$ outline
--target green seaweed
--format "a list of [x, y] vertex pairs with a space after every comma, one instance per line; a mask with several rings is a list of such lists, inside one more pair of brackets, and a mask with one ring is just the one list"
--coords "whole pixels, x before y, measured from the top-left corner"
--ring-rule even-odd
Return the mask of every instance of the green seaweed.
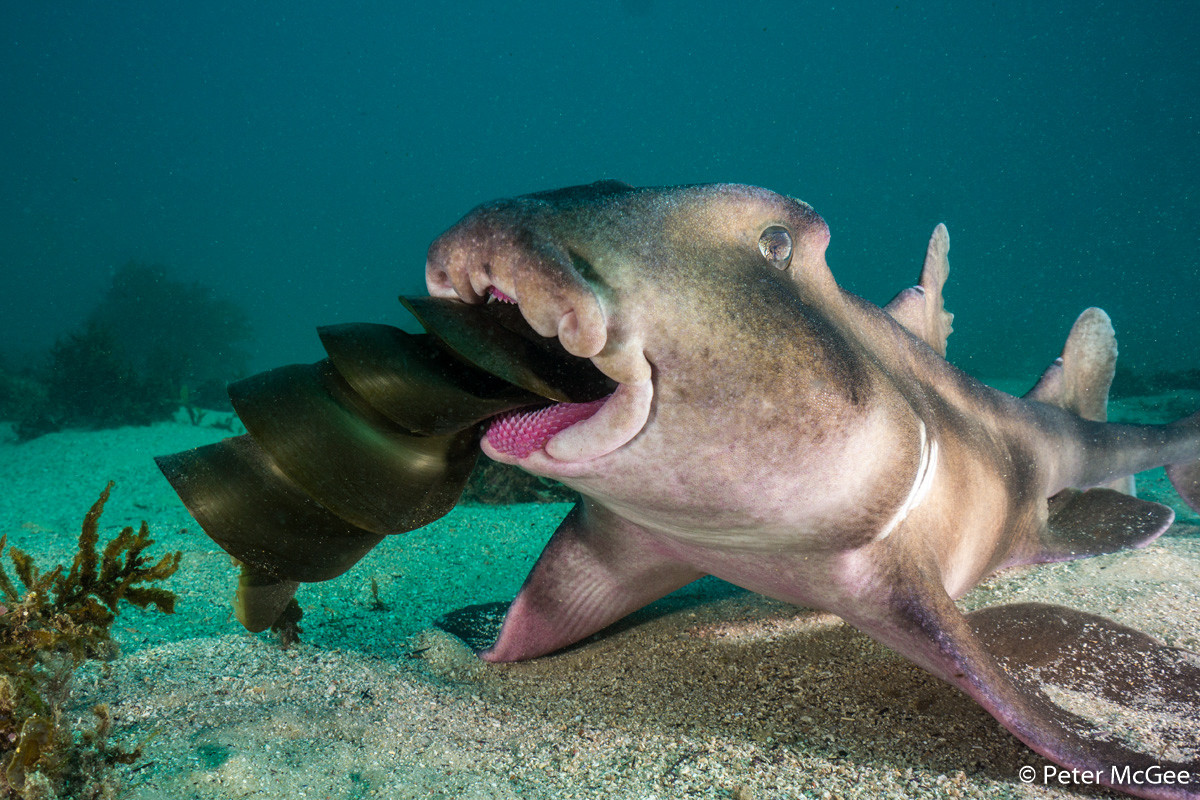
[[[73, 672], [86, 660], [108, 657], [114, 651], [110, 630], [123, 601], [142, 608], [153, 606], [165, 613], [174, 613], [175, 594], [157, 585], [177, 571], [182, 553], [172, 552], [154, 561], [144, 553], [153, 543], [144, 520], [137, 531], [127, 526], [99, 550], [98, 522], [114, 484], [110, 481], [84, 518], [76, 555], [69, 569], [61, 565], [42, 573], [28, 554], [14, 546], [7, 553], [22, 592], [0, 562], [0, 799], [68, 796], [79, 798], [107, 796], [106, 777], [116, 763], [131, 763], [140, 757], [140, 746], [128, 751], [106, 742], [113, 723], [106, 705], [92, 708], [96, 723], [90, 730], [74, 730], [65, 711]], [[0, 556], [4, 551], [7, 536], [0, 536]]]

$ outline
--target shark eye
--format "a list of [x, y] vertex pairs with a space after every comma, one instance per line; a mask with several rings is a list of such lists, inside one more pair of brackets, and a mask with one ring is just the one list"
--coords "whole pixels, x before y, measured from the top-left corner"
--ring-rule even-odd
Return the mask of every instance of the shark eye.
[[789, 265], [793, 250], [792, 238], [789, 232], [781, 226], [774, 225], [766, 228], [759, 237], [759, 250], [768, 263], [779, 269], [786, 269]]

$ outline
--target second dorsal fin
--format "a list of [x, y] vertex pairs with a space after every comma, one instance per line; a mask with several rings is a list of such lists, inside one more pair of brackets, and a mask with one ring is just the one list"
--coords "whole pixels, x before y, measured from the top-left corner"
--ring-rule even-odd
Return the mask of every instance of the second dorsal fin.
[[[1114, 375], [1117, 350], [1115, 333], [1109, 317], [1103, 310], [1093, 307], [1082, 312], [1073, 325], [1061, 354], [1045, 371], [1035, 386], [1024, 397], [1061, 408], [1090, 421], [1106, 422], [1109, 390]], [[1133, 475], [1113, 481], [1108, 487], [1132, 496], [1135, 495], [1135, 481]]]

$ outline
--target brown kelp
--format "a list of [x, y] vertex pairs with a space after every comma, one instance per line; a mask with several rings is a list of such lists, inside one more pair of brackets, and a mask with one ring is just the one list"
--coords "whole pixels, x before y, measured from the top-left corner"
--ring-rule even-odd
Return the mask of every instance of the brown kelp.
[[326, 580], [342, 574], [385, 537], [422, 527], [446, 514], [461, 497], [478, 455], [481, 422], [505, 411], [555, 402], [588, 402], [609, 394], [615, 385], [587, 361], [568, 354], [557, 341], [534, 333], [515, 305], [497, 302], [472, 306], [437, 298], [405, 298], [401, 300], [429, 332], [418, 336], [380, 324], [351, 324], [322, 328], [319, 335], [329, 357], [315, 364], [285, 366], [233, 383], [228, 392], [248, 434], [155, 460], [205, 531], [244, 566], [234, 603], [238, 619], [252, 632], [272, 627], [288, 607], [299, 583]]
[[[76, 733], [63, 713], [74, 671], [87, 659], [104, 657], [112, 651], [111, 628], [123, 602], [143, 608], [153, 606], [165, 613], [173, 613], [176, 595], [158, 585], [177, 571], [182, 553], [169, 553], [155, 560], [145, 553], [153, 543], [144, 520], [137, 531], [127, 526], [99, 550], [98, 523], [113, 486], [110, 481], [84, 518], [76, 555], [69, 568], [61, 564], [43, 573], [28, 554], [14, 546], [7, 551], [21, 591], [0, 562], [0, 798], [45, 797], [48, 790], [67, 791], [74, 797], [88, 797], [114, 764], [134, 761], [140, 754], [107, 743], [112, 720], [106, 706], [94, 707], [95, 727]], [[0, 556], [4, 552], [6, 537], [0, 536]]]

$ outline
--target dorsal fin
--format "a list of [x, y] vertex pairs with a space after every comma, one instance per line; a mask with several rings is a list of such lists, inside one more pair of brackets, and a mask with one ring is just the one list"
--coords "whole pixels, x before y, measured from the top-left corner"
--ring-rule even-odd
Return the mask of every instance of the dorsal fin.
[[1080, 315], [1072, 327], [1061, 355], [1047, 369], [1034, 387], [1025, 397], [1068, 410], [1085, 419], [1100, 422], [1107, 421], [1107, 404], [1109, 389], [1114, 374], [1117, 351], [1115, 334], [1109, 316], [1100, 308], [1089, 308]]
[[889, 315], [941, 355], [945, 357], [948, 337], [952, 331], [953, 315], [944, 309], [943, 288], [949, 273], [948, 255], [949, 245], [948, 231], [944, 224], [938, 224], [930, 238], [921, 275], [918, 284], [899, 293], [884, 309]]
[[[1099, 422], [1107, 422], [1107, 403], [1118, 351], [1115, 334], [1110, 318], [1103, 310], [1094, 307], [1087, 309], [1078, 317], [1069, 334], [1061, 355], [1048, 367], [1034, 387], [1024, 397], [1061, 408], [1088, 420]], [[1107, 486], [1134, 497], [1136, 491], [1133, 475], [1115, 481]]]

